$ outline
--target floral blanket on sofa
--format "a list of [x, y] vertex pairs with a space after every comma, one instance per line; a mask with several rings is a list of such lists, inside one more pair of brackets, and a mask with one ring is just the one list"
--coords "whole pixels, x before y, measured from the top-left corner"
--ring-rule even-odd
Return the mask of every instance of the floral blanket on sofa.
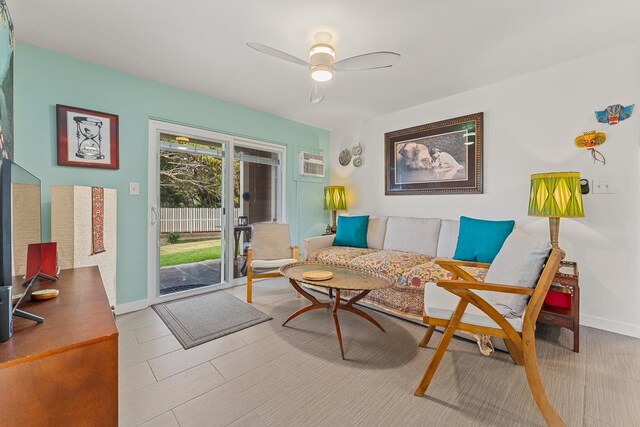
[[[363, 300], [384, 310], [400, 316], [418, 320], [422, 320], [424, 301], [424, 287], [426, 283], [453, 277], [451, 273], [437, 265], [433, 257], [416, 253], [391, 250], [364, 249], [348, 247], [332, 247], [318, 250], [309, 254], [306, 261], [311, 261], [356, 267], [375, 272], [383, 273], [395, 279], [394, 284], [387, 288], [370, 292]], [[487, 269], [465, 268], [471, 275], [479, 280], [483, 280]], [[353, 296], [359, 292], [353, 291], [344, 291], [344, 296]]]

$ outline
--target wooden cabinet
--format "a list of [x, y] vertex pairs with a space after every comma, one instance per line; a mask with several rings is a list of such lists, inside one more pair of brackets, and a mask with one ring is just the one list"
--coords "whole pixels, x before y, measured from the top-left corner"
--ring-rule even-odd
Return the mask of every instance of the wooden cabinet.
[[[56, 288], [61, 292], [56, 299], [38, 302], [23, 302], [20, 307], [34, 314], [44, 317], [44, 323], [39, 324], [20, 318], [14, 318], [14, 336], [8, 341], [0, 344], [0, 412], [3, 426], [39, 426], [44, 425], [71, 426], [97, 425], [104, 426], [118, 426], [118, 333], [98, 268], [94, 266], [61, 271], [59, 282], [44, 282], [33, 286], [32, 291], [41, 288]], [[14, 294], [22, 291], [19, 283], [14, 283]]]
[[573, 332], [573, 351], [579, 353], [579, 329], [580, 299], [579, 276], [576, 262], [569, 261], [562, 261], [558, 272], [555, 277], [543, 306], [539, 314], [537, 322], [554, 326], [567, 328]]

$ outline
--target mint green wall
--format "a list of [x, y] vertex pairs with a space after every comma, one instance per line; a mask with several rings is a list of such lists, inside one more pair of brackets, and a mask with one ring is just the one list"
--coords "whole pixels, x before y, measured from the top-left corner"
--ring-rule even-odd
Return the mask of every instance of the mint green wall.
[[[117, 300], [120, 304], [147, 298], [147, 222], [148, 120], [154, 118], [287, 145], [287, 219], [292, 224], [294, 240], [322, 233], [327, 220], [322, 208], [322, 187], [327, 180], [298, 180], [295, 153], [301, 149], [328, 154], [329, 135], [327, 131], [274, 116], [95, 65], [19, 42], [16, 47], [15, 80], [15, 161], [42, 179], [43, 213], [43, 239], [50, 239], [50, 185], [79, 185], [108, 187], [118, 189], [118, 237]], [[55, 104], [63, 104], [117, 114], [120, 118], [120, 169], [116, 171], [56, 166]], [[128, 182], [140, 182], [140, 196], [129, 196]]]

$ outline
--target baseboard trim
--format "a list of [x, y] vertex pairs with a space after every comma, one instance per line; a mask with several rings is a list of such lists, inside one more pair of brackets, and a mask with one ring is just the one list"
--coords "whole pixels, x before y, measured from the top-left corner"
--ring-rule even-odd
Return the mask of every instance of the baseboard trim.
[[630, 324], [622, 322], [607, 319], [596, 316], [581, 314], [580, 321], [581, 325], [616, 333], [629, 336], [636, 338], [640, 338], [640, 326]]
[[148, 307], [148, 302], [147, 298], [142, 300], [134, 301], [122, 304], [117, 304], [115, 308], [115, 314], [118, 315], [127, 313], [144, 309]]

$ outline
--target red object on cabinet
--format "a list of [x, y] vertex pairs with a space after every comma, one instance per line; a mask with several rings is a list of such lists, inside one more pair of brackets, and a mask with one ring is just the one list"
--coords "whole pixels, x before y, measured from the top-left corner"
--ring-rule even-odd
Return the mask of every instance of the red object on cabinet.
[[46, 242], [48, 243], [29, 244], [27, 251], [27, 258], [25, 278], [29, 279], [40, 273], [53, 278], [57, 279], [59, 271], [57, 263], [57, 246], [56, 242]]
[[572, 299], [571, 294], [555, 291], [550, 289], [545, 299], [545, 304], [551, 306], [562, 308], [571, 309], [571, 301]]

